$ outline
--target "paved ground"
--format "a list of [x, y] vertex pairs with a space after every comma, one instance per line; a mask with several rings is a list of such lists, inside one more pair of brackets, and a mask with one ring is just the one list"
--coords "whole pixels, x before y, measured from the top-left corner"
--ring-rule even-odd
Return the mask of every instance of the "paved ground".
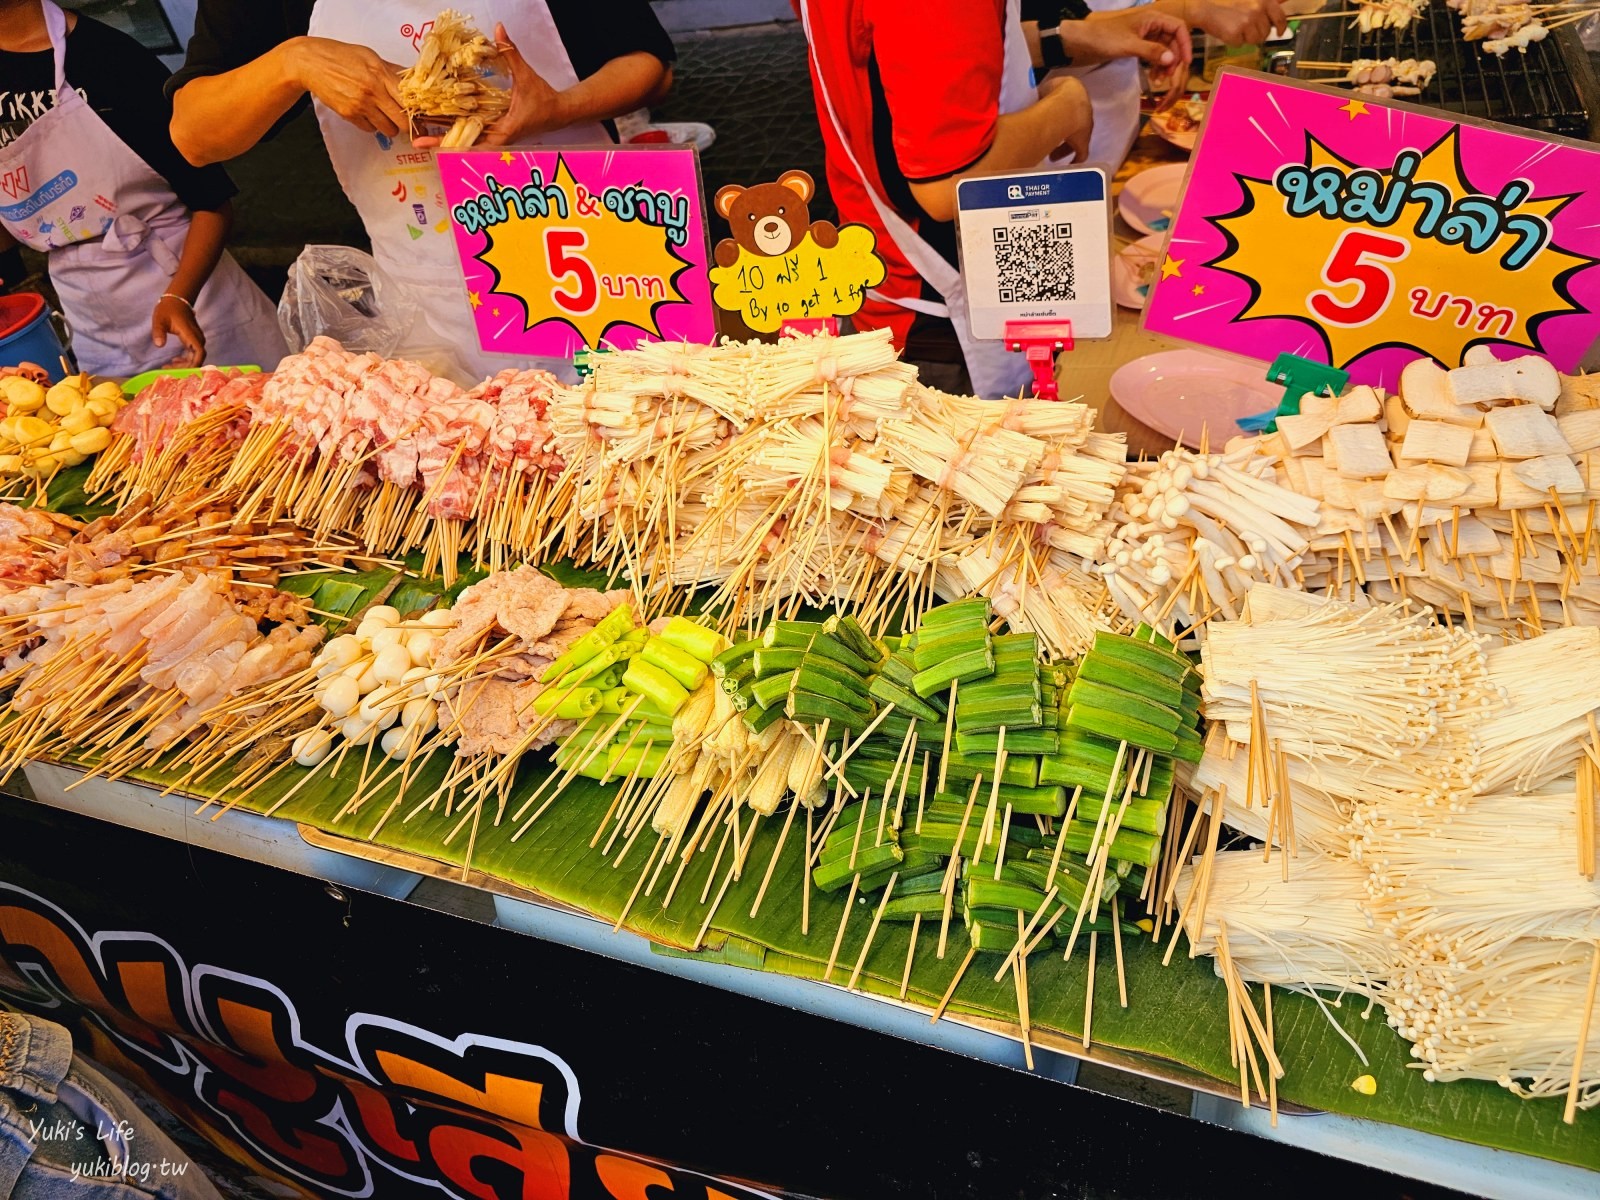
[[[700, 120], [713, 125], [718, 142], [702, 157], [704, 188], [710, 197], [726, 182], [747, 185], [774, 180], [784, 169], [806, 169], [819, 184], [819, 198], [812, 206], [814, 216], [833, 217], [823, 172], [823, 147], [812, 97], [805, 40], [793, 23], [750, 32], [722, 32], [676, 37], [680, 57], [674, 92], [656, 114], [660, 120]], [[721, 236], [713, 220], [713, 237]]]
[[668, 33], [673, 34], [753, 25], [765, 22], [793, 22], [795, 13], [789, 0], [652, 0], [652, 6]]

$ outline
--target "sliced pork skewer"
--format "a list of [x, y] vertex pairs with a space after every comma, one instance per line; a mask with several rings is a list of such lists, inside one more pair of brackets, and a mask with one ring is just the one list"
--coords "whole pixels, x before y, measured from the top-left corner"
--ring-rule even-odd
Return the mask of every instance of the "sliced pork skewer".
[[1356, 25], [1363, 34], [1381, 30], [1404, 30], [1417, 20], [1428, 0], [1379, 0], [1379, 2], [1360, 4], [1356, 14]]

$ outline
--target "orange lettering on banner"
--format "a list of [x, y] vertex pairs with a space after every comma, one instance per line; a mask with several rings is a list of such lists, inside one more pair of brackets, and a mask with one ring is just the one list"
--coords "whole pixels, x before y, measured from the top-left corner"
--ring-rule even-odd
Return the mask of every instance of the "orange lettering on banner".
[[169, 1034], [179, 1035], [189, 1031], [173, 1010], [171, 988], [175, 986], [181, 989], [184, 981], [171, 979], [166, 963], [148, 960], [141, 962], [124, 961], [116, 965], [129, 1012], [141, 1021]]
[[68, 991], [81, 1002], [103, 1014], [113, 1012], [111, 1003], [102, 990], [97, 972], [87, 963], [70, 937], [56, 925], [24, 908], [0, 908], [0, 941], [24, 945], [33, 950], [50, 966]]
[[437, 1070], [391, 1052], [379, 1050], [376, 1057], [386, 1079], [399, 1088], [427, 1093], [535, 1129], [542, 1128], [539, 1111], [544, 1086], [537, 1082], [492, 1074], [485, 1075], [484, 1087], [480, 1090]]
[[242, 1053], [265, 1059], [281, 1057], [283, 1052], [273, 1028], [272, 1013], [228, 999], [218, 998], [217, 1011], [233, 1043]]
[[669, 1194], [674, 1191], [671, 1176], [656, 1167], [627, 1158], [603, 1154], [594, 1159], [596, 1173], [614, 1200], [659, 1200], [646, 1190], [652, 1187], [660, 1188]]
[[[522, 1183], [521, 1200], [566, 1200], [570, 1195], [570, 1168], [564, 1143], [558, 1137], [531, 1129], [507, 1129], [502, 1132], [517, 1139], [518, 1145], [461, 1126], [441, 1126], [430, 1131], [429, 1148], [443, 1182], [481, 1200], [506, 1200], [507, 1194], [495, 1185], [510, 1172], [513, 1178], [520, 1176]], [[488, 1178], [479, 1173], [481, 1167], [490, 1167]]]
[[47, 918], [23, 908], [0, 906], [0, 942], [23, 946], [33, 951], [43, 963], [53, 970], [60, 983], [77, 1001], [93, 1011], [121, 1036], [148, 1047], [158, 1047], [162, 1041], [143, 1025], [129, 1020], [106, 994], [97, 967], [87, 960], [75, 941], [67, 932]]
[[229, 1088], [223, 1083], [217, 1090], [212, 1102], [219, 1112], [233, 1119], [242, 1129], [252, 1149], [263, 1149], [275, 1157], [310, 1170], [325, 1178], [343, 1179], [349, 1170], [349, 1148], [346, 1143], [303, 1130], [290, 1129], [281, 1135], [274, 1119], [248, 1096]]
[[366, 1084], [353, 1080], [346, 1080], [345, 1085], [354, 1102], [360, 1118], [359, 1127], [369, 1141], [379, 1150], [402, 1162], [421, 1163], [421, 1154], [415, 1142], [407, 1138], [399, 1131], [395, 1118], [394, 1104], [397, 1100]]
[[231, 1000], [219, 1000], [215, 1008], [222, 1027], [218, 1032], [226, 1036], [242, 1053], [208, 1043], [193, 1044], [191, 1049], [213, 1066], [221, 1068], [230, 1079], [273, 1099], [287, 1103], [305, 1103], [311, 1101], [318, 1091], [319, 1082], [317, 1073], [297, 1067], [288, 1061], [288, 1049], [280, 1045], [272, 1029], [272, 1013]]

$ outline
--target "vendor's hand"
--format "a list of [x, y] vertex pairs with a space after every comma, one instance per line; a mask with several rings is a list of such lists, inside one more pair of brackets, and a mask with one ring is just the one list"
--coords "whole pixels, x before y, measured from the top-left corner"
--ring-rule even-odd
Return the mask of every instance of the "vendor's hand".
[[409, 125], [398, 95], [399, 69], [365, 47], [324, 38], [307, 37], [296, 40], [292, 62], [296, 78], [317, 100], [362, 131], [394, 137]]
[[496, 146], [528, 140], [563, 127], [568, 123], [561, 95], [527, 63], [510, 39], [503, 24], [497, 24], [495, 31], [495, 42], [506, 63], [513, 82], [509, 110], [487, 129], [481, 143], [486, 146]]
[[167, 346], [169, 335], [174, 335], [184, 348], [168, 365], [180, 368], [201, 366], [205, 358], [205, 335], [197, 321], [192, 307], [180, 300], [170, 297], [162, 297], [157, 303], [153, 312], [151, 326], [152, 340], [157, 347]]
[[1095, 14], [1085, 21], [1062, 22], [1060, 26], [1063, 47], [1075, 65], [1087, 65], [1125, 57], [1135, 57], [1155, 67], [1172, 69], [1188, 63], [1194, 54], [1187, 22], [1165, 12], [1145, 6]]
[[1061, 140], [1059, 147], [1049, 155], [1051, 161], [1061, 161], [1071, 154], [1075, 162], [1081, 163], [1087, 160], [1093, 128], [1093, 112], [1092, 103], [1083, 82], [1075, 76], [1057, 76], [1043, 81], [1038, 88], [1040, 102], [1052, 106], [1054, 125]]
[[1186, 0], [1185, 14], [1190, 24], [1229, 46], [1260, 44], [1272, 34], [1287, 29], [1287, 18], [1278, 0]]

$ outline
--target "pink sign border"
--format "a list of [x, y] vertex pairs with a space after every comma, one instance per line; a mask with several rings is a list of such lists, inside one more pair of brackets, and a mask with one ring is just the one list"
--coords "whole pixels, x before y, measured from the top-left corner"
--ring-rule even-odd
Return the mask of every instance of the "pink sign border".
[[[1263, 150], [1273, 142], [1250, 118], [1276, 109], [1301, 150], [1307, 132], [1353, 165], [1388, 169], [1401, 148], [1427, 149], [1456, 128], [1462, 168], [1475, 185], [1492, 194], [1511, 178], [1525, 177], [1535, 184], [1535, 196], [1574, 195], [1556, 216], [1553, 243], [1600, 260], [1600, 188], [1584, 184], [1600, 177], [1600, 147], [1554, 135], [1540, 135], [1500, 124], [1397, 101], [1381, 101], [1339, 89], [1232, 67], [1220, 71], [1202, 133], [1188, 165], [1180, 203], [1162, 252], [1185, 261], [1184, 278], [1204, 286], [1209, 304], [1204, 312], [1176, 313], [1176, 289], [1153, 288], [1140, 320], [1142, 330], [1266, 363], [1285, 351], [1323, 363], [1330, 360], [1325, 341], [1306, 318], [1271, 316], [1233, 319], [1251, 301], [1251, 284], [1214, 263], [1228, 250], [1228, 238], [1212, 221], [1237, 213], [1246, 198], [1237, 176], [1270, 180], [1273, 171], [1258, 165], [1262, 160], [1290, 161], [1283, 149]], [[1566, 292], [1581, 311], [1548, 317], [1538, 325], [1535, 337], [1541, 351], [1563, 370], [1573, 370], [1600, 336], [1600, 262], [1576, 268], [1566, 280]], [[1299, 109], [1309, 96], [1337, 98], [1332, 115], [1352, 99], [1362, 99], [1374, 113], [1386, 113], [1381, 138], [1341, 139], [1336, 123], [1313, 124], [1304, 113], [1285, 114], [1273, 96], [1294, 98]], [[1353, 382], [1393, 387], [1404, 364], [1420, 356], [1415, 350], [1390, 344], [1360, 354], [1347, 367]], [[1530, 353], [1526, 347], [1484, 339], [1500, 358]], [[1506, 138], [1538, 148], [1520, 157], [1503, 153]], [[1239, 116], [1238, 127], [1224, 127], [1215, 119], [1220, 98], [1224, 117]], [[1559, 170], [1571, 183], [1550, 182]]]
[[709, 279], [710, 250], [698, 153], [694, 147], [650, 145], [644, 146], [545, 146], [440, 152], [438, 160], [464, 285], [462, 303], [473, 293], [494, 297], [517, 310], [514, 316], [493, 318], [486, 303], [473, 313], [480, 348], [486, 353], [518, 357], [571, 358], [587, 345], [574, 324], [556, 315], [524, 330], [526, 307], [512, 295], [493, 291], [498, 273], [478, 257], [489, 245], [485, 232], [468, 233], [453, 216], [456, 206], [480, 194], [487, 176], [493, 174], [501, 184], [521, 188], [538, 168], [547, 182], [554, 180], [559, 162], [595, 200], [609, 187], [641, 186], [688, 199], [687, 242], [668, 249], [683, 263], [672, 280], [683, 301], [668, 301], [656, 306], [678, 310], [660, 320], [660, 338], [629, 323], [613, 322], [600, 337], [606, 348], [629, 349], [650, 340], [710, 343], [718, 335]]

